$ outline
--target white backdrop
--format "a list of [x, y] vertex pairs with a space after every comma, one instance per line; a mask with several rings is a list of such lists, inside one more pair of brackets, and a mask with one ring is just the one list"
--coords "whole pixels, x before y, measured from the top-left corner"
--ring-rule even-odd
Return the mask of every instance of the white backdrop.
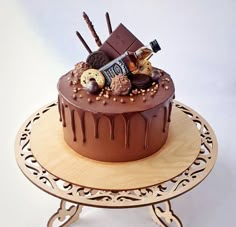
[[[72, 68], [75, 63], [84, 59], [88, 54], [76, 37], [75, 30], [79, 30], [88, 41], [89, 45], [95, 50], [96, 46], [82, 18], [82, 12], [86, 11], [94, 25], [100, 37], [104, 41], [108, 36], [104, 14], [108, 10], [114, 28], [121, 22], [127, 27], [145, 44], [156, 37], [163, 50], [152, 58], [153, 65], [162, 68], [173, 76], [176, 87], [176, 99], [188, 105], [204, 116], [216, 132], [219, 144], [219, 154], [217, 163], [209, 177], [195, 189], [173, 201], [173, 207], [176, 213], [187, 227], [211, 227], [234, 226], [234, 211], [236, 207], [236, 184], [235, 179], [236, 166], [235, 140], [236, 70], [235, 56], [236, 50], [236, 1], [232, 0], [181, 0], [175, 1], [165, 0], [127, 1], [123, 0], [117, 1], [86, 1], [72, 0], [62, 1], [0, 0], [0, 85], [1, 105], [0, 125], [1, 145], [0, 171], [2, 183], [0, 189], [0, 202], [1, 226], [8, 227], [38, 227], [45, 226], [48, 219], [56, 210], [59, 205], [59, 200], [43, 192], [30, 183], [22, 174], [16, 164], [14, 154], [14, 141], [17, 131], [26, 118], [38, 108], [56, 99], [57, 95], [56, 84], [60, 76]], [[147, 209], [143, 208], [124, 210], [97, 209], [88, 207], [82, 212], [80, 221], [72, 226], [97, 227], [135, 226], [139, 227], [156, 226], [151, 220]]]

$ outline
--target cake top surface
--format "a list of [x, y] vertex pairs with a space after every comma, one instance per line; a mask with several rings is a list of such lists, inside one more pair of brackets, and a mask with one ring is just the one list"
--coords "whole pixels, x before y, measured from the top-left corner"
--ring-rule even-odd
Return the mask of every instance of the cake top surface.
[[78, 108], [96, 113], [105, 113], [109, 114], [118, 113], [125, 113], [142, 111], [153, 108], [158, 105], [163, 104], [171, 98], [173, 98], [175, 88], [173, 82], [171, 78], [168, 74], [161, 70], [159, 70], [162, 76], [158, 84], [154, 82], [148, 89], [133, 89], [129, 94], [125, 95], [114, 95], [108, 90], [106, 88], [99, 93], [95, 95], [90, 93], [85, 90], [81, 84], [76, 81], [71, 71], [61, 77], [58, 83], [58, 87], [59, 93], [63, 98], [67, 102], [72, 104]]

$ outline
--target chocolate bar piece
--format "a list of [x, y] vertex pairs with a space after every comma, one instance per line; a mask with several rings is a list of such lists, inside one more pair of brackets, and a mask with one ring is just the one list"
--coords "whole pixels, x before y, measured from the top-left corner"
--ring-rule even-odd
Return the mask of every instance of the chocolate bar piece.
[[137, 50], [139, 48], [143, 46], [144, 46], [127, 28], [122, 24], [120, 24], [112, 33], [109, 37], [103, 44], [103, 45], [98, 49], [106, 53], [110, 60], [112, 60], [116, 58], [122, 54], [126, 51], [130, 51], [133, 52]]

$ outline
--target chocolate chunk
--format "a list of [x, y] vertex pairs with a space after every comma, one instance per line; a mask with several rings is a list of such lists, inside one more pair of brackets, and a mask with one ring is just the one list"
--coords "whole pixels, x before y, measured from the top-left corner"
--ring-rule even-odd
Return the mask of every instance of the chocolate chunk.
[[159, 83], [161, 75], [159, 71], [156, 69], [155, 68], [152, 72], [151, 77], [154, 82]]
[[132, 85], [139, 89], [145, 89], [151, 86], [152, 85], [152, 81], [151, 77], [144, 74], [134, 74], [136, 75], [132, 75], [130, 78]]
[[90, 80], [86, 85], [86, 89], [89, 93], [94, 94], [98, 92], [99, 90], [100, 92], [100, 89], [96, 81], [94, 80]]
[[130, 51], [133, 52], [137, 50], [139, 48], [143, 46], [143, 45], [127, 28], [122, 24], [120, 24], [112, 33], [109, 37], [99, 49], [100, 50], [106, 53], [108, 57], [112, 60], [116, 58], [122, 54], [126, 51]]
[[88, 64], [94, 69], [98, 69], [105, 65], [109, 62], [109, 59], [107, 55], [102, 51], [95, 51], [93, 52], [88, 56], [86, 60], [87, 64]]

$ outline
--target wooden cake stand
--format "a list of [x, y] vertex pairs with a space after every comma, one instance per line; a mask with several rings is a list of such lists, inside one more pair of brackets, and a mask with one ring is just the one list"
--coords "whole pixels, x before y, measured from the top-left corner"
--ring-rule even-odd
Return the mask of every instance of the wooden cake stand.
[[[151, 156], [137, 161], [118, 163], [101, 162], [92, 160], [84, 157], [73, 151], [64, 141], [62, 128], [57, 111], [57, 103], [52, 103], [40, 109], [29, 118], [23, 125], [19, 131], [16, 139], [15, 148], [15, 152], [17, 163], [24, 174], [30, 181], [41, 189], [50, 194], [61, 199], [60, 207], [57, 211], [49, 220], [47, 226], [68, 226], [77, 220], [82, 209], [82, 205], [106, 208], [129, 208], [143, 206], [149, 206], [153, 219], [159, 226], [166, 227], [170, 225], [179, 227], [183, 226], [179, 218], [176, 216], [171, 208], [170, 200], [190, 190], [200, 183], [211, 172], [217, 157], [217, 141], [214, 133], [210, 126], [198, 113], [186, 106], [176, 101], [175, 100], [172, 115], [172, 121], [170, 125], [169, 135], [166, 143], [158, 152]], [[68, 202], [72, 203], [67, 206]]]

